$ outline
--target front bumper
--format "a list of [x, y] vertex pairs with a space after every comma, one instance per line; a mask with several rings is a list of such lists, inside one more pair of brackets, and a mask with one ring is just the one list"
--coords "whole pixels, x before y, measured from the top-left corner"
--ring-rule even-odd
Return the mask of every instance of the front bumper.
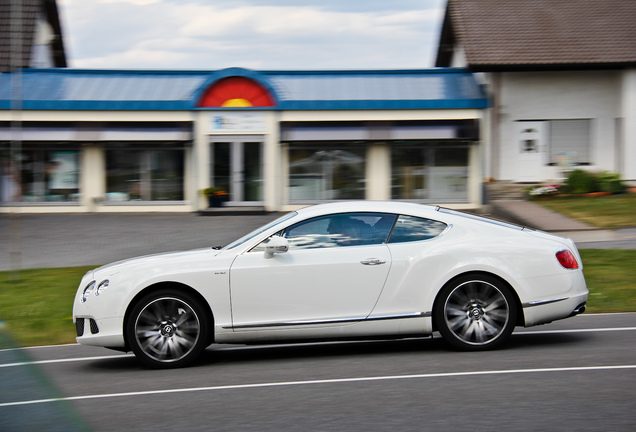
[[116, 349], [125, 349], [125, 343], [123, 333], [123, 321], [119, 318], [97, 319], [90, 316], [79, 316], [74, 318], [77, 334], [76, 342], [80, 344], [85, 345], [99, 346]]

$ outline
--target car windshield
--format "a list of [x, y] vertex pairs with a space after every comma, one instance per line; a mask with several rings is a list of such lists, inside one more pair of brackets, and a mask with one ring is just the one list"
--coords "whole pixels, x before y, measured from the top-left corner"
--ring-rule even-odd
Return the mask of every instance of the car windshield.
[[222, 250], [229, 250], [237, 247], [241, 245], [276, 225], [297, 215], [296, 211], [286, 214], [279, 218], [251, 232], [229, 244], [225, 246]]

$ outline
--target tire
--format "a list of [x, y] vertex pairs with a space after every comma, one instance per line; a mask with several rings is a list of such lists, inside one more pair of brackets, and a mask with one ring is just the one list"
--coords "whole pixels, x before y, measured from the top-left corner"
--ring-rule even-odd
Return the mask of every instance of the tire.
[[466, 275], [449, 282], [441, 291], [435, 309], [435, 320], [437, 328], [445, 341], [455, 348], [466, 351], [477, 351], [497, 348], [508, 340], [516, 324], [517, 308], [510, 288], [496, 278], [486, 275]]
[[208, 344], [209, 320], [204, 310], [190, 295], [172, 290], [162, 290], [149, 294], [138, 301], [132, 309], [127, 321], [126, 332], [128, 344], [137, 358], [146, 365], [153, 368], [174, 368], [186, 366], [198, 358]]

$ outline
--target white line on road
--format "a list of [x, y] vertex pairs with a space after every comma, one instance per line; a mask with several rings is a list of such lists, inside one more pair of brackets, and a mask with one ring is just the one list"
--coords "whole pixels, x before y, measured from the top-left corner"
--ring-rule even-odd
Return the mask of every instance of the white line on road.
[[523, 369], [511, 370], [480, 371], [445, 373], [423, 374], [390, 376], [368, 377], [300, 381], [262, 383], [203, 387], [146, 391], [90, 395], [34, 400], [0, 403], [0, 407], [6, 407], [66, 401], [74, 401], [139, 396], [158, 395], [193, 392], [230, 390], [264, 388], [309, 385], [349, 383], [396, 380], [475, 376], [535, 373], [566, 372], [597, 371], [607, 371], [636, 369], [636, 365], [616, 365], [614, 366], [601, 366], [554, 368]]
[[128, 355], [122, 355], [104, 356], [82, 357], [77, 358], [57, 359], [46, 360], [25, 362], [20, 362], [4, 364], [0, 364], [0, 368], [13, 367], [19, 366], [34, 365], [46, 364], [55, 363], [74, 362], [89, 361], [121, 358], [128, 357], [132, 357], [132, 354]]
[[[132, 354], [121, 354], [123, 355], [102, 356], [84, 357], [61, 359], [56, 359], [0, 364], [0, 369], [3, 368], [32, 365], [39, 365], [56, 363], [92, 361], [112, 359], [132, 357]], [[635, 331], [636, 327], [620, 327], [618, 328], [606, 328], [584, 329], [555, 330], [535, 331], [523, 331], [514, 333], [513, 336], [524, 335], [558, 334], [563, 333], [577, 333], [600, 332]], [[234, 346], [228, 349], [233, 350], [255, 349], [271, 347], [279, 347], [283, 345], [275, 344], [272, 345]], [[334, 344], [331, 342], [317, 343], [295, 344], [293, 346], [324, 344]], [[58, 347], [79, 347], [80, 345], [76, 344], [74, 345], [70, 344], [68, 345], [58, 345]], [[336, 343], [349, 344], [356, 342], [338, 342]]]
[[622, 327], [618, 328], [606, 328], [584, 329], [570, 329], [554, 330], [532, 331], [523, 331], [514, 333], [514, 335], [535, 335], [548, 334], [571, 333], [599, 332], [605, 332], [628, 331], [632, 331], [636, 330], [636, 327]]

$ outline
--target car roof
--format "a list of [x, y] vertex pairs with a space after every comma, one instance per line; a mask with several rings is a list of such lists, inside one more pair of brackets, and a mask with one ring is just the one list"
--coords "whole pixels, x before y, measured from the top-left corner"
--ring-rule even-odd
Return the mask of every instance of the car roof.
[[338, 201], [340, 202], [325, 203], [306, 207], [297, 211], [298, 215], [304, 219], [322, 215], [344, 212], [370, 212], [402, 214], [434, 219], [447, 223], [457, 222], [461, 220], [463, 224], [476, 224], [516, 230], [522, 230], [528, 228], [507, 222], [482, 216], [444, 208], [434, 205], [430, 205], [410, 202], [388, 201]]
[[420, 215], [420, 216], [431, 215], [440, 208], [436, 206], [407, 202], [385, 201], [343, 201], [320, 204], [303, 208], [298, 210], [298, 214], [304, 217], [308, 217], [343, 212], [373, 212]]

